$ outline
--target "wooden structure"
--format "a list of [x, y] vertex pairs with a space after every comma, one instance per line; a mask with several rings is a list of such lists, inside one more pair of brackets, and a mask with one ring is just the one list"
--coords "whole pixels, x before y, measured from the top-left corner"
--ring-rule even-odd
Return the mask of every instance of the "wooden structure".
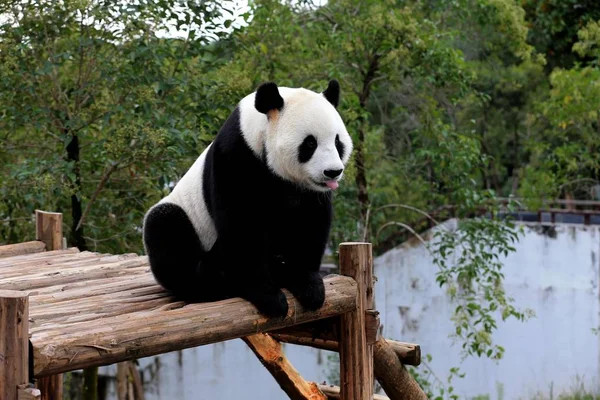
[[[325, 276], [326, 302], [318, 311], [307, 311], [286, 291], [290, 311], [286, 317], [269, 319], [259, 314], [251, 304], [239, 298], [210, 303], [188, 304], [175, 300], [154, 281], [146, 257], [134, 254], [112, 255], [78, 250], [63, 245], [61, 214], [38, 212], [36, 213], [37, 241], [0, 247], [0, 400], [62, 399], [62, 373], [88, 367], [104, 365], [242, 337], [291, 399], [323, 399], [364, 400], [384, 397], [373, 395], [373, 378], [377, 378], [390, 399], [427, 399], [423, 392], [406, 371], [404, 364], [417, 365], [421, 362], [419, 345], [386, 340], [378, 336], [378, 319], [373, 307], [372, 246], [368, 243], [345, 243], [340, 245], [340, 275]], [[339, 351], [341, 387], [324, 386], [304, 381], [283, 354], [280, 341]]]

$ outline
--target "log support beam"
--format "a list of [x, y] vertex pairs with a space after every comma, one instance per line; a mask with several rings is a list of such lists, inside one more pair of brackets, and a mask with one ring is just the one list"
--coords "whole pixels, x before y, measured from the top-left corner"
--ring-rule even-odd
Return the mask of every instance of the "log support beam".
[[291, 400], [327, 400], [327, 398], [319, 389], [315, 383], [305, 381], [302, 377], [285, 356], [280, 343], [267, 334], [260, 333], [243, 338], [244, 342], [249, 346], [257, 357], [278, 383]]
[[405, 367], [400, 361], [391, 347], [385, 340], [378, 340], [374, 346], [374, 370], [378, 381], [385, 392], [391, 400], [427, 400], [427, 396]]
[[[327, 339], [317, 338], [310, 336], [285, 332], [287, 333], [273, 333], [272, 336], [279, 341], [286, 343], [311, 347], [324, 350], [339, 352], [339, 344], [336, 339], [328, 338]], [[379, 339], [381, 340], [385, 340], [392, 349], [403, 365], [416, 366], [420, 365], [421, 359], [421, 350], [419, 344], [408, 343], [387, 339]]]

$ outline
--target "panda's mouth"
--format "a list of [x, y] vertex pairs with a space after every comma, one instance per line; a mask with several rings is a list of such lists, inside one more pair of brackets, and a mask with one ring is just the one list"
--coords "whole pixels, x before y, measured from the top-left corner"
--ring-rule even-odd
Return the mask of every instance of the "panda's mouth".
[[336, 180], [321, 181], [317, 181], [313, 180], [313, 183], [322, 188], [326, 188], [332, 190], [336, 190], [339, 186], [339, 182]]

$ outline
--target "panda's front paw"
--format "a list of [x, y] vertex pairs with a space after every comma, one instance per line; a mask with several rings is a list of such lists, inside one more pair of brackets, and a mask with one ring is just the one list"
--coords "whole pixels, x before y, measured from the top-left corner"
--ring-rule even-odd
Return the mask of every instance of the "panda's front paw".
[[275, 317], [285, 317], [288, 312], [288, 306], [287, 299], [283, 292], [279, 290], [269, 291], [265, 293], [255, 294], [247, 298], [258, 310], [262, 314], [268, 317], [274, 318]]
[[292, 293], [306, 310], [317, 310], [324, 304], [325, 296], [325, 290], [322, 277], [317, 273], [311, 273], [306, 280], [301, 280], [289, 288]]

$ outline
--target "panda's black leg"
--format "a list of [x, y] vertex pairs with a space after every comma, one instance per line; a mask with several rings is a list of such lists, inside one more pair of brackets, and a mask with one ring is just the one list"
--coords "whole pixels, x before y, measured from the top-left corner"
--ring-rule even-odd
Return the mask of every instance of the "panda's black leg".
[[152, 272], [158, 283], [178, 298], [187, 301], [211, 301], [223, 298], [224, 292], [224, 286], [220, 275], [208, 265], [207, 254], [202, 248], [200, 241], [191, 222], [184, 211], [179, 206], [169, 203], [161, 203], [153, 208], [147, 216], [144, 227], [144, 239]]
[[[225, 236], [219, 239], [211, 251], [211, 261], [218, 265], [220, 269], [224, 271], [225, 280], [230, 297], [239, 296], [252, 303], [258, 310], [262, 314], [269, 317], [282, 317], [287, 315], [288, 309], [287, 299], [281, 289], [275, 285], [273, 280], [269, 273], [264, 256], [259, 250], [262, 246], [253, 240], [234, 238]], [[235, 244], [235, 249], [230, 247], [226, 244]]]
[[287, 281], [284, 285], [297, 299], [303, 307], [309, 310], [315, 310], [319, 308], [323, 305], [325, 298], [325, 292], [323, 280], [319, 272], [304, 272], [302, 273], [294, 274], [287, 276]]
[[287, 315], [289, 306], [288, 307], [287, 299], [282, 290], [274, 287], [266, 287], [251, 293], [242, 293], [241, 296], [253, 304], [258, 310], [262, 314], [269, 317], [283, 317]]

